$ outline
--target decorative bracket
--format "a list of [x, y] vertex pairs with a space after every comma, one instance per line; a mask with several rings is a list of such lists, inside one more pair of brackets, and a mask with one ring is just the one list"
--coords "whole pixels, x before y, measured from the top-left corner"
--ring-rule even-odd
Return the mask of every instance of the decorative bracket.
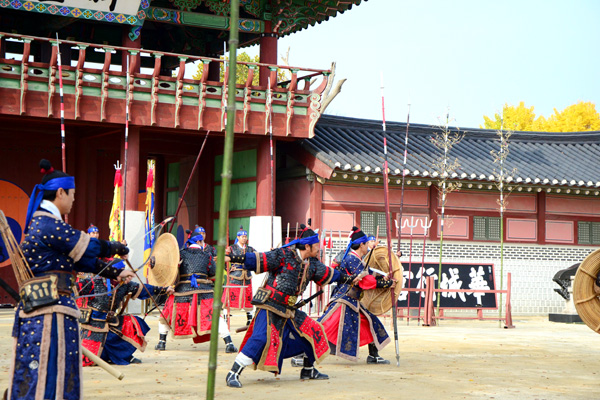
[[28, 89], [28, 80], [29, 60], [31, 39], [24, 39], [24, 47], [22, 60], [21, 73], [21, 77], [20, 81], [21, 85], [20, 102], [20, 114], [24, 115], [26, 111], [26, 93]]
[[49, 73], [48, 90], [48, 117], [53, 117], [53, 97], [56, 92], [57, 68], [58, 42], [50, 40], [52, 47], [51, 57], [49, 65], [50, 67]]
[[157, 124], [156, 117], [156, 110], [158, 102], [158, 90], [159, 76], [161, 64], [161, 60], [162, 54], [158, 53], [154, 54], [155, 59], [155, 63], [153, 72], [152, 77], [151, 100], [151, 125], [154, 126]]
[[176, 87], [175, 106], [176, 104], [175, 113], [175, 128], [178, 128], [180, 125], [180, 116], [181, 108], [183, 101], [183, 79], [185, 72], [185, 68], [187, 57], [179, 56], [179, 71], [177, 76]]

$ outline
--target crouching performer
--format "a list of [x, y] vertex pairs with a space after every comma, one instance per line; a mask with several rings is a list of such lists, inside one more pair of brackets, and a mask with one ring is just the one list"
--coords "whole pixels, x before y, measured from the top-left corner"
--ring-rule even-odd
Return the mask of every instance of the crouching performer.
[[108, 257], [127, 254], [129, 249], [119, 242], [109, 242], [90, 237], [84, 232], [76, 230], [62, 220], [62, 216], [70, 212], [74, 199], [75, 185], [74, 178], [61, 171], [55, 171], [47, 160], [41, 160], [40, 167], [45, 174], [40, 185], [36, 185], [30, 199], [26, 220], [25, 237], [20, 247], [34, 277], [20, 287], [21, 300], [17, 306], [12, 334], [14, 340], [13, 357], [9, 377], [8, 399], [59, 399], [76, 400], [82, 397], [80, 340], [78, 319], [80, 312], [73, 297], [73, 288], [76, 272], [90, 272], [128, 283], [134, 276], [133, 272], [110, 267], [99, 261], [98, 257]]
[[176, 339], [192, 338], [194, 343], [201, 343], [209, 340], [213, 321], [219, 324], [219, 335], [226, 344], [225, 353], [236, 353], [237, 349], [233, 343], [225, 320], [221, 318], [213, 318], [214, 278], [216, 271], [216, 265], [210, 252], [205, 251], [201, 245], [204, 239], [200, 233], [188, 239], [185, 249], [180, 250], [179, 281], [175, 287], [175, 293], [167, 299], [159, 325], [160, 340], [156, 346], [156, 350], [165, 350], [168, 331], [170, 326]]
[[[81, 329], [80, 335], [83, 346], [109, 363], [120, 365], [127, 365], [131, 363], [141, 363], [141, 359], [132, 356], [137, 349], [144, 353], [147, 343], [145, 338], [146, 334], [150, 329], [146, 322], [141, 318], [123, 313], [130, 299], [138, 299], [143, 300], [163, 294], [173, 294], [173, 287], [158, 287], [146, 284], [144, 289], [142, 285], [135, 282], [121, 284], [111, 279], [99, 277], [78, 279], [79, 296], [89, 296], [86, 309], [82, 309], [82, 315], [80, 319]], [[84, 355], [83, 360], [83, 366], [90, 366], [95, 364]], [[122, 260], [113, 265], [118, 268], [125, 268]]]
[[257, 308], [257, 312], [250, 325], [241, 346], [241, 350], [226, 378], [227, 386], [239, 388], [243, 387], [238, 377], [244, 368], [253, 364], [257, 368], [277, 374], [281, 372], [283, 359], [305, 353], [304, 366], [300, 375], [300, 379], [328, 379], [327, 375], [320, 373], [314, 366], [315, 362], [319, 363], [326, 357], [329, 349], [322, 325], [295, 307], [299, 296], [303, 293], [310, 280], [321, 286], [335, 282], [350, 283], [359, 281], [363, 276], [349, 275], [326, 266], [311, 257], [316, 257], [319, 250], [319, 237], [315, 232], [303, 226], [303, 232], [299, 238], [280, 248], [264, 253], [250, 252], [240, 255], [225, 257], [225, 262], [239, 263], [241, 268], [258, 273], [269, 272], [265, 285], [258, 290], [252, 301]]

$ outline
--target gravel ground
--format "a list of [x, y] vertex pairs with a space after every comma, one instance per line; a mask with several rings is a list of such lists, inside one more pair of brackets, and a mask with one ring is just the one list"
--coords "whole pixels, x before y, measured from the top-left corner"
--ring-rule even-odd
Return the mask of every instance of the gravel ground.
[[[600, 399], [600, 337], [584, 325], [550, 323], [546, 318], [514, 317], [515, 329], [500, 329], [497, 322], [483, 321], [442, 321], [441, 326], [433, 327], [417, 326], [416, 322], [399, 321], [400, 368], [396, 366], [394, 342], [381, 351], [382, 356], [392, 361], [391, 365], [365, 365], [367, 347], [361, 348], [359, 363], [354, 363], [332, 356], [327, 357], [318, 368], [331, 377], [326, 381], [299, 381], [300, 368], [293, 368], [286, 360], [281, 376], [246, 368], [241, 377], [244, 388], [235, 390], [225, 386], [225, 376], [236, 355], [224, 353], [224, 344], [220, 341], [215, 398], [221, 399], [337, 399], [562, 399]], [[84, 368], [85, 399], [107, 399], [116, 396], [132, 399], [188, 399], [205, 398], [209, 343], [195, 345], [189, 340], [168, 340], [166, 352], [155, 351], [154, 346], [158, 340], [157, 317], [153, 315], [147, 318], [150, 328], [147, 351], [135, 355], [143, 360], [142, 364], [118, 367], [125, 375], [124, 381], [118, 381], [97, 366]], [[12, 338], [10, 337], [13, 315], [11, 310], [0, 311], [0, 364], [0, 388], [7, 388]], [[245, 315], [239, 313], [232, 318], [232, 330], [245, 323]], [[238, 347], [243, 338], [243, 333], [233, 333], [234, 342]], [[391, 333], [390, 318], [383, 321]]]

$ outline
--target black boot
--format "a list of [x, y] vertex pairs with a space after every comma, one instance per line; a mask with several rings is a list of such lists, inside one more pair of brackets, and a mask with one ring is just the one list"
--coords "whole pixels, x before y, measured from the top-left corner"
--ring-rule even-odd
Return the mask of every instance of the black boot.
[[238, 351], [238, 350], [235, 346], [232, 341], [231, 336], [226, 336], [228, 337], [223, 338], [224, 342], [226, 345], [225, 353], [237, 353]]
[[247, 317], [247, 324], [245, 325], [249, 326], [253, 318], [251, 312], [248, 312], [246, 313]]
[[390, 364], [390, 361], [383, 358], [379, 356], [377, 348], [374, 343], [369, 343], [368, 345], [369, 351], [369, 355], [367, 358], [367, 364]]
[[155, 350], [163, 351], [166, 350], [166, 344], [167, 334], [160, 334], [159, 337], [159, 341], [155, 347]]
[[301, 371], [300, 378], [302, 380], [310, 379], [311, 380], [325, 380], [330, 379], [328, 375], [320, 373], [315, 367], [314, 369], [313, 363], [306, 357], [304, 357], [304, 366]]
[[231, 369], [228, 373], [226, 377], [226, 380], [227, 386], [232, 387], [239, 388], [243, 387], [239, 379], [239, 375], [240, 375], [244, 368], [239, 364], [235, 361]]

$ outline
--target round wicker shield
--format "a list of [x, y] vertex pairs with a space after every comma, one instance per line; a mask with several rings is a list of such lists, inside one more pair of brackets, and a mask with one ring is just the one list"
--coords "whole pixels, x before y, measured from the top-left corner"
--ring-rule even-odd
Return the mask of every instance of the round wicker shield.
[[579, 315], [586, 325], [596, 332], [600, 334], [600, 297], [600, 288], [595, 284], [596, 278], [600, 270], [600, 249], [593, 252], [586, 257], [577, 270], [573, 284], [573, 298], [576, 309]]
[[179, 255], [179, 246], [176, 237], [169, 233], [163, 233], [157, 240], [155, 244], [153, 253], [148, 262], [149, 267], [148, 276], [148, 283], [152, 285], [165, 287], [174, 284], [177, 278], [178, 273]]
[[[390, 289], [376, 288], [375, 289], [365, 290], [361, 301], [362, 305], [375, 315], [381, 315], [389, 311], [392, 307], [392, 302]], [[367, 255], [365, 261], [368, 259], [368, 266], [386, 273], [390, 272], [390, 264], [388, 261], [388, 249], [384, 246], [378, 246], [372, 250], [373, 254], [371, 256]], [[392, 252], [392, 266], [393, 276], [397, 283], [394, 289], [395, 293], [396, 300], [401, 292], [403, 281], [403, 268], [395, 253]]]

